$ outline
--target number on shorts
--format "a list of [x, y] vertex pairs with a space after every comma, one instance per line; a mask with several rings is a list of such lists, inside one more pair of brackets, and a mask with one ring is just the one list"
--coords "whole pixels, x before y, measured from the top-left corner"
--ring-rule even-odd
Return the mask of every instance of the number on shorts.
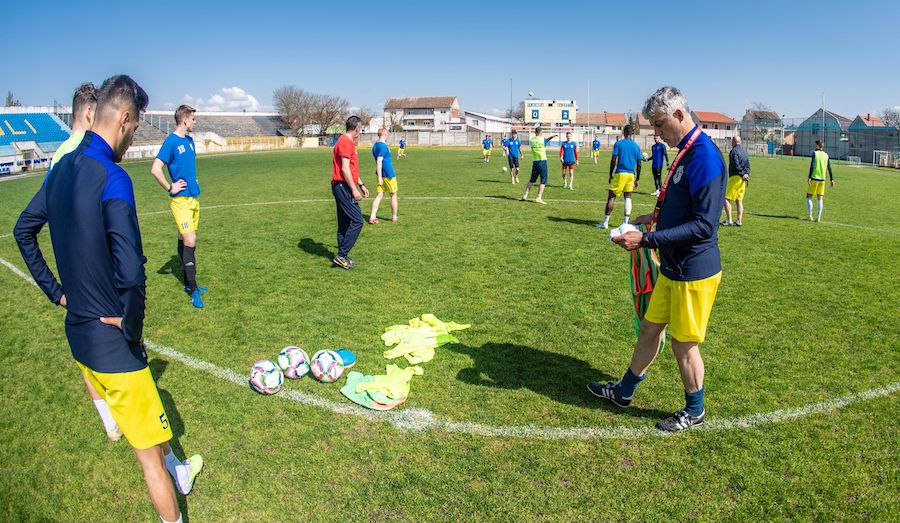
[[159, 417], [163, 429], [165, 430], [169, 428], [169, 423], [165, 413], [161, 413]]

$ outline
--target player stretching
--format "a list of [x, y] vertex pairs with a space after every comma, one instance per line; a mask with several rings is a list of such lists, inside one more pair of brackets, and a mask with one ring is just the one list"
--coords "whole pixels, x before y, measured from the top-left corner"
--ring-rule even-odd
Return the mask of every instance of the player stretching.
[[483, 149], [483, 163], [489, 163], [491, 154], [491, 150], [493, 143], [491, 136], [486, 134], [484, 140], [482, 141]]
[[564, 182], [564, 187], [573, 190], [574, 174], [575, 166], [579, 164], [578, 157], [577, 143], [571, 140], [571, 132], [566, 132], [566, 140], [560, 145], [560, 161], [562, 165], [562, 174]]
[[397, 155], [398, 160], [402, 157], [406, 157], [405, 148], [406, 150], [406, 141], [403, 137], [399, 142], [398, 154]]
[[[193, 139], [189, 136], [195, 123], [195, 109], [187, 105], [180, 105], [175, 112], [176, 129], [164, 141], [151, 167], [151, 172], [161, 187], [167, 191], [170, 198], [169, 205], [179, 234], [177, 250], [182, 269], [184, 290], [190, 297], [192, 305], [201, 309], [204, 305], [201, 294], [208, 290], [198, 286], [196, 279], [196, 258], [195, 254], [200, 207], [200, 188], [197, 180], [196, 157]], [[162, 166], [167, 166], [171, 183], [166, 178]]]
[[535, 202], [542, 205], [546, 204], [542, 197], [546, 185], [548, 181], [548, 169], [545, 145], [557, 136], [554, 135], [546, 139], [542, 139], [542, 131], [541, 127], [535, 127], [534, 134], [530, 139], [530, 143], [533, 161], [531, 177], [522, 196], [521, 201], [527, 200], [530, 190], [540, 176], [540, 183], [538, 193]]
[[609, 172], [609, 188], [604, 220], [596, 226], [608, 230], [610, 216], [614, 207], [615, 200], [618, 195], [624, 193], [625, 202], [624, 207], [624, 223], [628, 223], [632, 208], [632, 201], [631, 196], [632, 192], [638, 185], [641, 169], [642, 154], [640, 148], [631, 138], [633, 130], [631, 125], [626, 125], [623, 130], [624, 138], [614, 144]]
[[398, 198], [397, 193], [398, 189], [396, 177], [392, 164], [391, 155], [387, 143], [388, 130], [384, 128], [378, 129], [378, 141], [373, 145], [372, 152], [376, 162], [377, 187], [376, 188], [377, 194], [373, 201], [369, 221], [370, 224], [378, 224], [377, 211], [385, 192], [389, 192], [391, 200], [392, 222], [398, 222]]
[[[139, 124], [139, 114], [149, 104], [146, 92], [133, 80], [125, 75], [108, 78], [99, 90], [95, 121], [77, 150], [60, 158], [15, 225], [15, 236], [22, 255], [34, 279], [51, 301], [66, 308], [65, 330], [73, 358], [84, 376], [106, 400], [112, 416], [133, 448], [155, 508], [164, 522], [182, 522], [180, 510], [169, 472], [182, 494], [188, 494], [204, 463], [198, 454], [182, 462], [175, 456], [168, 442], [173, 438], [172, 430], [148, 365], [142, 337], [146, 296], [144, 258], [131, 179], [119, 165]], [[59, 284], [42, 254], [36, 238], [44, 223], [48, 223], [58, 273], [64, 285]]]
[[600, 153], [600, 147], [601, 145], [599, 140], [595, 137], [592, 143], [592, 158], [595, 165], [597, 164], [599, 159]]
[[515, 130], [514, 130], [509, 141], [508, 148], [508, 161], [511, 179], [511, 183], [518, 184], [519, 180], [518, 178], [520, 169], [521, 143]]
[[824, 206], [825, 180], [825, 172], [827, 171], [830, 181], [831, 186], [834, 187], [833, 175], [829, 157], [827, 153], [823, 151], [823, 143], [818, 139], [815, 143], [815, 150], [811, 159], [810, 167], [808, 177], [808, 186], [806, 195], [808, 212], [808, 220], [813, 221], [813, 210], [812, 195], [816, 194], [818, 201], [818, 213], [815, 221], [820, 223]]
[[656, 196], [659, 194], [661, 186], [661, 177], [663, 161], [664, 158], [666, 168], [669, 168], [669, 160], [667, 152], [667, 145], [661, 141], [660, 136], [654, 136], [654, 144], [651, 149], [652, 159], [652, 171], [655, 187], [655, 191], [651, 195]]

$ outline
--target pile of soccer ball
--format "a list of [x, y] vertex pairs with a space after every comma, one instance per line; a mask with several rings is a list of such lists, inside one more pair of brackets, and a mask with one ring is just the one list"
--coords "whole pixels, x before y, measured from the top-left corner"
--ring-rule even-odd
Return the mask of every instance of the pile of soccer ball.
[[259, 393], [268, 395], [278, 393], [283, 387], [285, 376], [292, 379], [300, 379], [310, 372], [316, 380], [325, 383], [332, 383], [340, 378], [344, 370], [344, 362], [336, 351], [328, 350], [321, 350], [315, 353], [311, 360], [301, 347], [290, 346], [283, 349], [276, 358], [277, 363], [270, 360], [259, 360], [251, 367], [249, 381], [250, 386]]

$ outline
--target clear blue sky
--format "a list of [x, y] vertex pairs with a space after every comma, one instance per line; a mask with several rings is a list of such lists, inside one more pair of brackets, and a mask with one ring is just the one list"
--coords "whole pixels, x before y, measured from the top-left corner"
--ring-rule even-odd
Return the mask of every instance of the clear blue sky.
[[151, 95], [151, 108], [169, 108], [185, 100], [208, 107], [270, 107], [273, 89], [286, 84], [345, 97], [353, 104], [379, 108], [389, 96], [457, 95], [463, 109], [482, 111], [502, 110], [509, 106], [511, 78], [516, 102], [532, 91], [540, 98], [576, 98], [581, 110], [588, 110], [588, 80], [591, 85], [591, 111], [637, 111], [646, 95], [665, 83], [682, 87], [694, 109], [721, 111], [739, 119], [751, 101], [761, 101], [789, 116], [807, 116], [820, 106], [823, 91], [828, 109], [850, 116], [900, 105], [900, 70], [897, 66], [897, 21], [900, 17], [900, 2], [859, 0], [803, 2], [752, 1], [638, 2], [492, 2], [487, 7], [476, 1], [436, 2], [165, 2], [138, 4], [127, 2], [51, 2], [12, 0], [3, 7], [4, 49], [0, 55], [0, 92], [10, 90], [26, 105], [48, 105], [55, 98], [67, 104], [75, 87], [84, 80], [98, 82], [115, 73], [130, 73]]

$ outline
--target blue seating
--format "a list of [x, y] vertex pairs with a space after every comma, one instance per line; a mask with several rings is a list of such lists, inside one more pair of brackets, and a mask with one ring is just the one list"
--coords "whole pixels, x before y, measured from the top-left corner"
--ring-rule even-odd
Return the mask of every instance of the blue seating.
[[8, 145], [18, 141], [34, 141], [39, 143], [52, 142], [60, 142], [66, 140], [70, 134], [69, 130], [59, 119], [48, 113], [24, 113], [20, 114], [0, 114], [0, 146]]

